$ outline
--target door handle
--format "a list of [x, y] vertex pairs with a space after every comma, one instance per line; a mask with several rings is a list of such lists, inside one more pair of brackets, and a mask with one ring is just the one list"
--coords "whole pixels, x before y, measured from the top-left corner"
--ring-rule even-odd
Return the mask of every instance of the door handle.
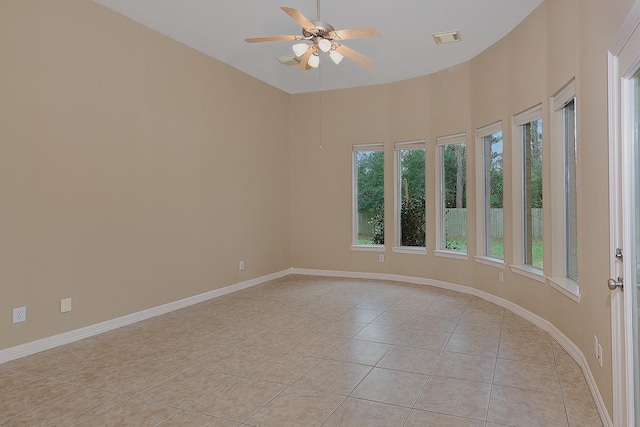
[[609, 279], [607, 283], [609, 289], [613, 291], [617, 288], [620, 288], [620, 290], [623, 290], [623, 286], [624, 286], [622, 277], [618, 277], [617, 279]]

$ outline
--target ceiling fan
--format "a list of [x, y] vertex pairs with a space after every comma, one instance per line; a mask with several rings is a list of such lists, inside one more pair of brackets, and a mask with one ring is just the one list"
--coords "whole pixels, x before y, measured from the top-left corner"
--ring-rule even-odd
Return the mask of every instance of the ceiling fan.
[[302, 28], [302, 35], [286, 35], [251, 38], [246, 38], [245, 42], [252, 43], [274, 41], [302, 41], [292, 46], [295, 56], [300, 60], [298, 68], [302, 70], [308, 70], [319, 66], [321, 52], [326, 52], [336, 65], [345, 57], [350, 59], [359, 64], [366, 67], [373, 65], [373, 61], [367, 57], [341, 43], [342, 40], [350, 39], [376, 37], [382, 36], [375, 27], [369, 27], [335, 30], [333, 26], [320, 20], [320, 11], [319, 0], [317, 0], [317, 20], [313, 21], [306, 18], [299, 10], [288, 7], [281, 7], [281, 9], [296, 21]]

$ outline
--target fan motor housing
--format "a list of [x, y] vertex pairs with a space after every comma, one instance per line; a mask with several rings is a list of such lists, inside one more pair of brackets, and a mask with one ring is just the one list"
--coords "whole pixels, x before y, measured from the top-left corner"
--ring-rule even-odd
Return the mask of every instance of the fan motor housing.
[[309, 21], [314, 25], [317, 32], [313, 33], [308, 31], [308, 30], [303, 28], [302, 33], [305, 38], [312, 37], [319, 37], [331, 40], [330, 33], [335, 31], [334, 27], [326, 22], [320, 21]]

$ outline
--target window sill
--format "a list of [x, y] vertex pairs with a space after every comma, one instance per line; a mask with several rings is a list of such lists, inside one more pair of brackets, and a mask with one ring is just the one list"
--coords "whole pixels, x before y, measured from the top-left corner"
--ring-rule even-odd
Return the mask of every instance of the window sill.
[[468, 260], [468, 255], [467, 253], [451, 251], [443, 250], [434, 250], [434, 255], [438, 257], [448, 258], [460, 260]]
[[351, 248], [352, 251], [359, 251], [378, 252], [385, 252], [387, 248], [383, 245], [352, 245]]
[[574, 281], [567, 278], [559, 277], [548, 277], [547, 279], [549, 282], [550, 286], [557, 290], [566, 296], [574, 301], [579, 304], [581, 299], [581, 296], [579, 290], [579, 285]]
[[539, 269], [526, 265], [509, 265], [511, 271], [517, 274], [524, 276], [542, 283], [545, 283], [545, 277], [543, 271]]
[[501, 269], [505, 269], [505, 265], [504, 261], [499, 259], [485, 256], [474, 256], [475, 261], [479, 263]]
[[393, 247], [392, 249], [393, 253], [413, 254], [416, 255], [425, 255], [428, 253], [427, 252], [426, 248], [422, 247]]

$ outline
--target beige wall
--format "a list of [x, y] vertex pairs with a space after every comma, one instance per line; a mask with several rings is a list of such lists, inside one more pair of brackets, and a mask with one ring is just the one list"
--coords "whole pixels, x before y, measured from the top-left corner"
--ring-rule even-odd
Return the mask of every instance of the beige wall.
[[[610, 413], [612, 404], [609, 294], [604, 285], [609, 275], [607, 152], [607, 81], [606, 50], [634, 0], [547, 0], [510, 34], [467, 63], [430, 75], [392, 84], [290, 96], [86, 0], [0, 0], [0, 287], [0, 350], [291, 267], [387, 273], [436, 279], [471, 286], [509, 300], [553, 323], [584, 352]], [[378, 263], [378, 253], [351, 251], [352, 144], [384, 142], [386, 153], [386, 247], [393, 246], [393, 142], [420, 139], [427, 140], [427, 201], [435, 197], [435, 138], [466, 131], [468, 144], [469, 244], [471, 256], [475, 254], [474, 129], [501, 120], [504, 126], [505, 158], [510, 159], [511, 115], [542, 102], [547, 158], [549, 154], [549, 97], [575, 76], [578, 101], [581, 304], [576, 303], [548, 286], [505, 270], [505, 284], [498, 284], [496, 267], [427, 255], [396, 254], [387, 249], [385, 263]], [[505, 163], [506, 261], [511, 263], [511, 164]], [[606, 349], [603, 369], [591, 358], [591, 338], [596, 333]], [[28, 306], [28, 323], [10, 325], [11, 307]], [[435, 247], [434, 204], [428, 202], [428, 249]], [[73, 312], [62, 315], [57, 312], [60, 298], [73, 297]], [[550, 187], [548, 161], [545, 166], [545, 200], [549, 200]], [[545, 241], [549, 242], [549, 213], [545, 214]], [[551, 248], [545, 245], [545, 264], [549, 265]], [[236, 263], [243, 258], [247, 270], [239, 272]]]
[[[0, 225], [0, 348], [6, 348], [152, 307], [290, 267], [289, 152], [289, 96], [234, 69], [156, 33], [88, 0], [1, 0], [0, 9]], [[11, 325], [11, 308], [27, 305], [27, 322]], [[60, 298], [73, 298], [73, 312], [59, 314]], [[238, 260], [245, 260], [246, 270], [238, 271]]]
[[[609, 275], [608, 220], [607, 119], [607, 49], [632, 4], [632, 0], [603, 1], [547, 0], [507, 36], [469, 62], [432, 75], [393, 84], [331, 93], [331, 104], [323, 102], [322, 116], [326, 127], [338, 127], [336, 139], [323, 132], [325, 150], [321, 152], [305, 149], [309, 141], [302, 138], [304, 127], [297, 125], [305, 115], [303, 106], [314, 105], [317, 93], [292, 96], [292, 179], [297, 182], [292, 188], [292, 253], [295, 267], [380, 272], [437, 279], [471, 286], [509, 300], [551, 322], [581, 349], [586, 358], [610, 413], [612, 409], [611, 345], [609, 292], [605, 285]], [[579, 174], [579, 240], [581, 304], [576, 303], [549, 286], [505, 270], [505, 284], [498, 284], [498, 269], [469, 260], [463, 261], [434, 257], [432, 250], [426, 255], [395, 254], [390, 251], [393, 240], [393, 142], [427, 138], [427, 245], [430, 250], [435, 247], [435, 209], [431, 201], [436, 194], [434, 177], [436, 137], [467, 131], [468, 152], [469, 253], [475, 256], [475, 129], [501, 120], [503, 124], [505, 167], [505, 251], [507, 264], [512, 262], [511, 116], [542, 103], [545, 141], [545, 157], [549, 159], [549, 98], [574, 76], [576, 80], [578, 103]], [[386, 262], [378, 263], [378, 253], [351, 251], [351, 144], [385, 142], [386, 177]], [[604, 368], [592, 356], [591, 344], [594, 333], [605, 343]], [[550, 266], [550, 216], [547, 208], [545, 219], [545, 265]], [[545, 163], [545, 200], [550, 200], [550, 170], [548, 159]], [[391, 106], [385, 114], [384, 105]]]

